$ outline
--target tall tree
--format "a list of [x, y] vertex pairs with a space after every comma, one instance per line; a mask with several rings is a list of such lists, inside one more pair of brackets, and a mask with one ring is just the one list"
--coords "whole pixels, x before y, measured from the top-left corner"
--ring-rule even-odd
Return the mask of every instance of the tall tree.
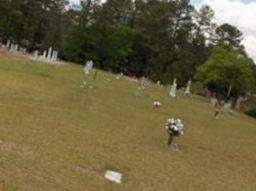
[[246, 56], [241, 55], [234, 51], [220, 46], [216, 46], [213, 51], [208, 61], [204, 64], [198, 68], [195, 78], [203, 82], [203, 84], [213, 91], [216, 91], [223, 94], [232, 95], [244, 94], [251, 89], [254, 81], [252, 72], [251, 67], [251, 63]]

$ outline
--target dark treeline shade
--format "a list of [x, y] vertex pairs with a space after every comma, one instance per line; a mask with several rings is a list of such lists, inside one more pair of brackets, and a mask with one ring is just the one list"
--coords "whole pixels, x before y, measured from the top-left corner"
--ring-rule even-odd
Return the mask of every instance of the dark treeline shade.
[[[31, 51], [37, 49], [41, 51], [51, 46], [60, 51], [61, 58], [65, 60], [83, 64], [88, 60], [93, 60], [95, 64], [98, 68], [117, 73], [121, 72], [127, 75], [139, 77], [146, 76], [154, 81], [160, 81], [165, 84], [171, 83], [173, 78], [177, 78], [180, 85], [185, 85], [187, 81], [195, 76], [198, 67], [207, 62], [216, 45], [221, 46], [229, 50], [235, 51], [237, 55], [241, 55], [249, 59], [244, 48], [241, 44], [242, 38], [242, 33], [235, 27], [227, 23], [219, 26], [213, 21], [214, 13], [212, 9], [208, 6], [203, 6], [198, 10], [187, 0], [107, 0], [104, 4], [99, 0], [85, 0], [81, 1], [81, 6], [75, 9], [68, 8], [68, 1], [64, 0], [0, 0], [0, 37], [3, 42], [10, 40], [21, 45]], [[250, 59], [251, 66], [255, 74], [255, 66]]]

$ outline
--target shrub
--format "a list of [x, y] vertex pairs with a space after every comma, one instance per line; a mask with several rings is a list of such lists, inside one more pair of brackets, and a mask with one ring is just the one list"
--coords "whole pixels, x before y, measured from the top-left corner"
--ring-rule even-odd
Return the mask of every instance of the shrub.
[[245, 112], [246, 114], [252, 117], [256, 118], [256, 107], [254, 107], [250, 109]]

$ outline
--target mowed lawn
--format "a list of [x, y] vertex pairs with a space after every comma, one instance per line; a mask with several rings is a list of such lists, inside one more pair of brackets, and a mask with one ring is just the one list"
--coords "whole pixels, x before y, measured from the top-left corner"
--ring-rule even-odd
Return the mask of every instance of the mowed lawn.
[[[97, 79], [93, 81], [93, 74], [88, 76], [84, 75], [82, 66], [72, 65], [56, 66], [33, 61], [11, 55], [0, 54], [0, 190], [16, 191], [131, 191], [256, 191], [256, 120], [236, 112], [233, 116], [226, 116], [222, 114], [218, 120], [214, 119], [212, 107], [205, 99], [197, 97], [191, 98], [180, 96], [176, 99], [171, 99], [168, 95], [168, 89], [151, 85], [142, 96], [135, 96], [138, 83], [124, 79], [117, 80], [114, 75], [99, 71]], [[168, 117], [181, 117], [185, 127], [185, 135], [177, 141], [181, 152], [172, 151], [165, 146], [167, 135], [163, 125]], [[123, 181], [120, 185], [104, 180], [104, 174], [107, 169], [120, 171], [123, 175]], [[153, 100], [157, 100], [162, 103], [162, 107], [157, 109], [152, 107]], [[81, 88], [83, 81], [87, 82], [86, 88]]]

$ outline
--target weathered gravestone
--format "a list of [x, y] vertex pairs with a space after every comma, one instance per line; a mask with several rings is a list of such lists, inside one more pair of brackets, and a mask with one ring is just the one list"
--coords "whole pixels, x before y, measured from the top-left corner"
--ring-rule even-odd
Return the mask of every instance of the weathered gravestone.
[[246, 98], [242, 97], [244, 96], [238, 96], [240, 97], [236, 100], [235, 109], [239, 110], [240, 109], [241, 109], [242, 104], [245, 100], [246, 102]]
[[45, 49], [42, 56], [42, 59], [46, 59], [47, 57], [47, 51]]
[[51, 60], [53, 61], [57, 61], [58, 57], [58, 51], [53, 50]]
[[232, 101], [230, 100], [226, 102], [225, 101], [223, 108], [224, 113], [227, 114], [232, 114], [233, 113], [232, 106]]
[[92, 60], [89, 61], [88, 60], [84, 68], [85, 75], [86, 74], [90, 74], [91, 70], [92, 72], [93, 66], [94, 64]]
[[175, 78], [171, 87], [171, 89], [169, 95], [172, 97], [176, 97], [177, 85], [176, 81], [178, 80]]
[[18, 46], [19, 48], [18, 44], [15, 44], [14, 47], [14, 51], [12, 52], [17, 53], [18, 51]]
[[8, 40], [6, 44], [6, 48], [9, 49], [11, 44], [10, 40]]
[[48, 60], [51, 60], [52, 54], [52, 47], [49, 47], [47, 57]]
[[191, 86], [192, 82], [190, 79], [187, 84], [187, 86], [185, 90], [185, 93], [183, 94], [187, 95], [191, 95]]
[[40, 51], [36, 50], [34, 52], [34, 57], [37, 58], [38, 58], [39, 54], [39, 52]]

